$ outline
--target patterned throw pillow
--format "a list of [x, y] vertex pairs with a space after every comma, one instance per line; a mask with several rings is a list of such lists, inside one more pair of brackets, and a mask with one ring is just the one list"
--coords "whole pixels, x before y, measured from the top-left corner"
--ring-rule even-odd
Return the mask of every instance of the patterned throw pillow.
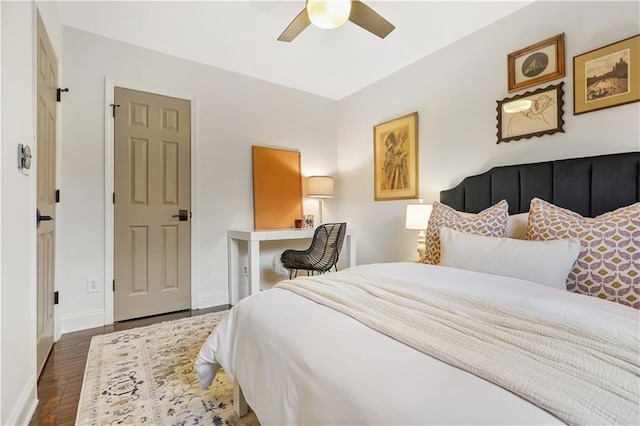
[[507, 220], [508, 216], [508, 204], [505, 199], [488, 208], [477, 214], [464, 214], [446, 205], [436, 202], [433, 203], [433, 207], [426, 232], [426, 242], [425, 252], [419, 261], [423, 263], [436, 265], [440, 263], [440, 238], [439, 236], [440, 228], [445, 227], [459, 231], [485, 236], [504, 237], [506, 233]]
[[568, 276], [567, 285], [568, 290], [609, 300], [640, 309], [640, 202], [593, 218], [585, 218], [575, 212], [561, 208], [542, 200], [536, 198], [531, 201], [527, 231], [527, 240], [550, 240], [564, 238], [578, 238], [581, 242], [582, 248], [577, 260]]

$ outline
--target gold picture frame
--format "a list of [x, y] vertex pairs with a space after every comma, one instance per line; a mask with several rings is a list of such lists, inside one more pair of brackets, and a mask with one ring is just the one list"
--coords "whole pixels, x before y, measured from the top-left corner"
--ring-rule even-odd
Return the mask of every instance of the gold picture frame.
[[418, 151], [418, 113], [415, 112], [374, 126], [374, 197], [375, 201], [410, 199], [417, 199], [419, 194]]
[[497, 101], [497, 143], [508, 142], [515, 140], [553, 134], [559, 132], [564, 132], [563, 107], [563, 88], [564, 82], [561, 83]]
[[574, 81], [574, 115], [640, 101], [640, 35], [634, 36], [573, 57]]
[[560, 78], [565, 76], [565, 66], [564, 33], [562, 33], [509, 54], [508, 57], [508, 92], [513, 92]]

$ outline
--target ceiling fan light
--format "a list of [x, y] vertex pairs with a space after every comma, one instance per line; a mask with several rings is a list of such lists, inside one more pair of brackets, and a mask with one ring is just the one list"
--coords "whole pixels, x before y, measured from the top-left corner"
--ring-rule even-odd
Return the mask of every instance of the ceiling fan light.
[[308, 0], [306, 8], [309, 18], [314, 25], [321, 28], [328, 29], [336, 28], [344, 24], [349, 18], [351, 7], [351, 0]]

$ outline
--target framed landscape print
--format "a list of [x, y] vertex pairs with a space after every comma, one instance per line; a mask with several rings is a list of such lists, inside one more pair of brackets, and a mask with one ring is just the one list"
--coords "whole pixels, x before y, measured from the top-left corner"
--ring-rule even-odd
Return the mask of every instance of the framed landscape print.
[[498, 101], [497, 112], [497, 143], [506, 142], [519, 139], [552, 134], [559, 132], [564, 132], [563, 109], [563, 83], [558, 84]]
[[374, 200], [379, 201], [388, 200], [411, 199], [418, 198], [418, 112], [409, 114], [375, 126], [374, 131]]
[[508, 56], [508, 91], [513, 92], [566, 76], [565, 71], [564, 33], [558, 35], [511, 53]]
[[574, 70], [574, 115], [638, 101], [640, 100], [640, 34], [630, 38], [584, 53], [573, 58]]

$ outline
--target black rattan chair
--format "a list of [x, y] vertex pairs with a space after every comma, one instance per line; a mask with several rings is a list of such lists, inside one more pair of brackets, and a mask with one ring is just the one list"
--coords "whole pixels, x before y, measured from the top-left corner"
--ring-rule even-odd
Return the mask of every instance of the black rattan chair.
[[306, 250], [287, 250], [282, 253], [281, 260], [284, 267], [290, 269], [290, 278], [297, 276], [298, 270], [306, 270], [308, 275], [315, 272], [324, 273], [335, 267], [337, 272], [337, 264], [344, 240], [346, 229], [346, 223], [329, 223], [318, 226], [315, 231], [311, 246]]

